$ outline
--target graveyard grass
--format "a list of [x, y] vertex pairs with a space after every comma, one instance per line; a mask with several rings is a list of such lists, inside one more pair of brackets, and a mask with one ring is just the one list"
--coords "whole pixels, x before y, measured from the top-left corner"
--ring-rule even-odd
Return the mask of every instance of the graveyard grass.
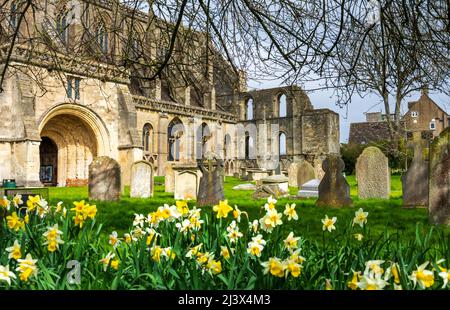
[[[402, 209], [400, 177], [392, 177], [391, 200], [358, 200], [355, 179], [349, 176], [355, 207], [336, 209], [316, 207], [313, 199], [299, 200], [279, 199], [276, 203], [267, 200], [253, 201], [250, 191], [234, 191], [233, 186], [243, 182], [229, 177], [225, 183], [225, 194], [229, 204], [222, 203], [217, 208], [205, 207], [199, 211], [194, 208], [195, 202], [189, 202], [189, 210], [180, 202], [175, 208], [172, 194], [164, 192], [163, 178], [157, 176], [154, 197], [149, 199], [130, 199], [126, 192], [120, 202], [89, 202], [97, 207], [74, 201], [87, 200], [87, 188], [50, 188], [50, 208], [41, 200], [32, 200], [28, 214], [19, 211], [17, 216], [14, 207], [3, 209], [0, 219], [6, 219], [0, 229], [0, 289], [270, 289], [438, 289], [449, 286], [450, 236], [448, 228], [430, 226], [426, 209]], [[69, 281], [73, 275], [66, 263], [74, 260], [80, 264], [80, 282], [74, 284]], [[351, 224], [359, 207], [370, 214], [364, 227]], [[285, 204], [295, 202], [299, 219], [290, 221], [285, 212]], [[238, 224], [234, 220], [238, 213], [231, 208], [235, 206], [248, 213], [249, 221], [243, 213]], [[259, 227], [249, 226], [252, 221], [260, 218]], [[12, 201], [2, 200], [0, 206], [5, 207]], [[363, 240], [357, 240], [354, 234], [362, 234]], [[291, 188], [291, 194], [296, 194], [296, 188]], [[262, 208], [267, 201], [267, 212]], [[330, 231], [324, 231], [326, 225]]]
[[[320, 208], [315, 205], [315, 198], [305, 199], [293, 199], [283, 198], [279, 199], [277, 205], [280, 213], [284, 208], [286, 203], [295, 203], [299, 219], [295, 222], [288, 222], [282, 227], [288, 234], [291, 230], [297, 235], [313, 240], [321, 240], [323, 235], [321, 220], [326, 215], [337, 218], [336, 228], [345, 224], [353, 219], [356, 210], [362, 208], [369, 213], [368, 235], [376, 237], [382, 234], [399, 234], [400, 238], [407, 239], [415, 235], [417, 229], [425, 234], [431, 227], [428, 221], [428, 211], [423, 208], [416, 208], [406, 209], [402, 207], [402, 190], [400, 176], [391, 176], [391, 196], [389, 200], [375, 199], [359, 200], [357, 196], [357, 184], [354, 176], [347, 176], [351, 189], [351, 196], [354, 202], [354, 207], [340, 208]], [[128, 232], [132, 224], [135, 213], [145, 215], [156, 210], [159, 206], [176, 204], [172, 193], [164, 193], [164, 177], [155, 177], [155, 186], [154, 197], [147, 199], [129, 198], [129, 189], [125, 188], [125, 194], [120, 202], [95, 202], [98, 208], [98, 221], [103, 224], [103, 231], [107, 236], [113, 231], [117, 231], [121, 235]], [[237, 205], [239, 209], [248, 213], [250, 220], [259, 219], [264, 216], [265, 212], [264, 208], [265, 200], [253, 200], [251, 196], [252, 191], [241, 191], [233, 190], [234, 186], [244, 183], [248, 183], [232, 177], [226, 177], [224, 188], [225, 197], [231, 206]], [[71, 205], [73, 201], [88, 199], [87, 187], [71, 187], [69, 188], [50, 188], [50, 204], [55, 205], [62, 200], [66, 205]], [[290, 195], [297, 195], [297, 188], [290, 187]], [[450, 229], [440, 227], [434, 228], [449, 233]], [[203, 207], [208, 212], [212, 212], [212, 207]], [[192, 201], [189, 206], [196, 205]]]

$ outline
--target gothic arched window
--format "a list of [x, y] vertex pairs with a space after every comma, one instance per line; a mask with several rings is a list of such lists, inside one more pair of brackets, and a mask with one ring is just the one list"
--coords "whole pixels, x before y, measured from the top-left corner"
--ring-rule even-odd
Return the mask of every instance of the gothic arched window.
[[152, 148], [153, 132], [152, 124], [146, 123], [143, 128], [142, 139], [143, 148], [145, 152], [152, 152]]
[[286, 117], [287, 115], [287, 108], [286, 95], [283, 94], [279, 96], [278, 101], [278, 107], [279, 117]]

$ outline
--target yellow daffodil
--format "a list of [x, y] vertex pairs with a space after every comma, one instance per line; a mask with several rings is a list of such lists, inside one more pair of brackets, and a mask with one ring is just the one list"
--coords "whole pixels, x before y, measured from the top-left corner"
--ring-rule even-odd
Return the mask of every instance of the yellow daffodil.
[[4, 208], [9, 211], [11, 202], [8, 200], [6, 196], [5, 196], [1, 198], [0, 199], [0, 207]]
[[37, 259], [32, 258], [31, 254], [27, 254], [25, 258], [26, 259], [18, 259], [19, 266], [15, 270], [20, 272], [20, 273], [19, 277], [21, 281], [27, 282], [30, 276], [38, 274], [37, 273], [37, 265], [36, 267]]
[[20, 218], [18, 216], [16, 212], [13, 212], [11, 215], [6, 217], [8, 227], [12, 230], [13, 230], [17, 232], [18, 230], [23, 229], [25, 228], [25, 224], [23, 220]]
[[167, 247], [163, 249], [163, 251], [162, 255], [167, 258], [173, 260], [176, 258], [176, 254], [171, 247]]
[[4, 266], [0, 265], [0, 281], [4, 281], [8, 283], [8, 285], [11, 285], [11, 279], [15, 279], [16, 277], [16, 275], [12, 272], [9, 269], [9, 265]]
[[285, 209], [283, 213], [287, 216], [288, 220], [289, 221], [294, 220], [298, 220], [298, 216], [295, 209], [296, 205], [294, 202], [293, 204], [289, 205], [290, 204], [286, 204]]
[[94, 219], [97, 213], [97, 210], [96, 205], [86, 205], [83, 211], [83, 213], [85, 216], [85, 218], [88, 217], [91, 219]]
[[209, 259], [207, 263], [206, 267], [210, 273], [215, 275], [219, 274], [222, 270], [222, 266], [220, 261], [219, 260]]
[[417, 270], [413, 271], [412, 275], [409, 277], [413, 282], [415, 287], [417, 283], [418, 283], [421, 288], [423, 289], [431, 287], [434, 283], [434, 275], [433, 271], [427, 270], [425, 269], [429, 263], [430, 262], [426, 262], [419, 266], [418, 266]]
[[230, 257], [230, 252], [228, 248], [229, 247], [223, 246], [221, 246], [221, 255], [224, 259], [228, 260]]
[[70, 211], [75, 211], [77, 213], [83, 213], [83, 211], [85, 207], [85, 201], [83, 200], [79, 201], [77, 201], [73, 202], [73, 203], [75, 207], [70, 209], [72, 210]]
[[398, 264], [394, 263], [393, 263], [386, 269], [385, 276], [385, 280], [389, 280], [392, 276], [394, 279], [394, 283], [398, 285], [399, 283], [400, 285], [400, 280], [399, 269]]
[[117, 259], [113, 260], [111, 262], [111, 268], [115, 270], [118, 270], [119, 264], [119, 260]]
[[364, 212], [362, 208], [359, 209], [359, 210], [355, 212], [355, 216], [353, 220], [353, 224], [352, 225], [358, 224], [359, 225], [362, 227], [367, 223], [368, 212]]
[[355, 239], [359, 241], [362, 241], [364, 237], [362, 234], [358, 233], [354, 234]]
[[289, 274], [290, 275], [295, 278], [299, 277], [301, 273], [302, 269], [302, 267], [300, 264], [293, 260], [292, 260], [289, 259], [284, 262], [286, 273], [286, 278]]
[[236, 221], [239, 222], [241, 221], [241, 214], [246, 212], [243, 212], [239, 209], [237, 205], [235, 205], [235, 207], [232, 213], [233, 213], [233, 216]]
[[21, 248], [20, 244], [19, 244], [18, 240], [15, 240], [13, 245], [10, 247], [6, 248], [6, 251], [9, 252], [8, 259], [12, 259], [10, 258], [17, 260], [21, 258], [22, 257]]
[[358, 288], [358, 283], [360, 280], [361, 276], [361, 272], [353, 272], [353, 276], [351, 281], [349, 281], [347, 285], [350, 289], [355, 290]]
[[32, 212], [34, 211], [41, 201], [41, 197], [38, 195], [34, 196], [29, 196], [27, 202], [27, 208], [28, 212]]
[[270, 260], [269, 261], [261, 263], [261, 264], [264, 268], [264, 274], [266, 274], [270, 272], [271, 275], [278, 277], [284, 277], [285, 271], [285, 267], [283, 263], [281, 262], [279, 258], [273, 257], [268, 259]]
[[322, 219], [323, 227], [322, 227], [324, 231], [327, 230], [330, 232], [333, 230], [334, 230], [337, 228], [333, 225], [336, 223], [337, 219], [336, 217], [330, 218], [329, 219], [327, 215], [326, 214], [324, 219]]
[[219, 202], [219, 205], [215, 205], [213, 208], [213, 211], [217, 212], [217, 218], [225, 218], [229, 215], [227, 214], [233, 210], [229, 205], [227, 200], [225, 200]]
[[177, 200], [176, 202], [176, 206], [179, 213], [180, 212], [182, 216], [187, 216], [189, 212], [189, 209], [187, 201], [181, 200]]
[[160, 262], [161, 258], [161, 254], [163, 253], [163, 248], [159, 246], [153, 246], [151, 249], [151, 256], [152, 260], [156, 262]]
[[325, 290], [333, 290], [333, 287], [330, 279], [326, 279], [325, 284]]

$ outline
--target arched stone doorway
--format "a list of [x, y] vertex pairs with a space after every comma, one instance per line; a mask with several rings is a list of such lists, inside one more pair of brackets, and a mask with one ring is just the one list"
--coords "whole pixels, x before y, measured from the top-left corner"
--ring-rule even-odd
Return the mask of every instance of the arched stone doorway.
[[[45, 115], [40, 123], [39, 129], [42, 140], [40, 151], [40, 157], [41, 161], [40, 166], [43, 178], [49, 175], [44, 172], [53, 170], [53, 179], [51, 183], [43, 182], [44, 184], [62, 186], [73, 186], [86, 185], [88, 182], [88, 170], [90, 164], [96, 156], [110, 156], [109, 140], [106, 129], [101, 121], [93, 112], [86, 108], [79, 106], [67, 104], [63, 104], [54, 108]], [[53, 144], [53, 148], [50, 148], [50, 140]], [[50, 162], [52, 162], [52, 168], [48, 167]]]
[[[41, 131], [41, 137], [43, 137], [43, 142], [47, 140], [53, 141], [57, 148], [57, 157], [55, 161], [54, 170], [58, 171], [57, 176], [57, 185], [62, 186], [86, 185], [88, 178], [88, 168], [90, 164], [97, 155], [97, 141], [93, 130], [82, 120], [76, 116], [70, 115], [59, 115], [50, 119]], [[46, 161], [41, 161], [41, 171], [45, 169]], [[45, 154], [41, 153], [40, 155], [41, 159]]]

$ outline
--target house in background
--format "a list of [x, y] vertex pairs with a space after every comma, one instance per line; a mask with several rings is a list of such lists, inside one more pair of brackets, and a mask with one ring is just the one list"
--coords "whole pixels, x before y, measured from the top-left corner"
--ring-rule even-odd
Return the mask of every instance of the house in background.
[[[428, 96], [428, 90], [423, 88], [420, 98], [416, 101], [408, 102], [408, 111], [402, 117], [398, 134], [403, 137], [405, 136], [409, 139], [413, 138], [413, 132], [420, 132], [423, 140], [430, 140], [439, 135], [446, 127], [450, 126], [450, 116], [437, 104]], [[355, 123], [351, 123], [348, 144], [364, 144], [375, 143], [381, 141], [389, 140], [389, 133], [386, 116], [380, 112], [366, 113], [366, 122]]]

